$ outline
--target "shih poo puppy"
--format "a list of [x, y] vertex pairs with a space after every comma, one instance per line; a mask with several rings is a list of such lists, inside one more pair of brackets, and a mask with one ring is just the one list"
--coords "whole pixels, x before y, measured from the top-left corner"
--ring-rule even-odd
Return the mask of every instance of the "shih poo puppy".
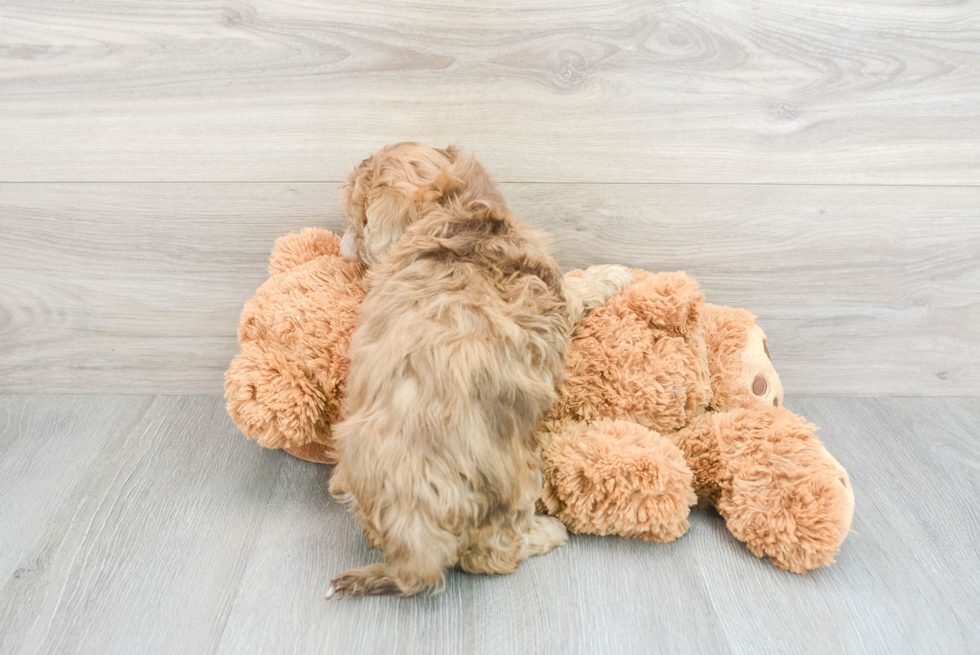
[[342, 251], [369, 264], [368, 293], [362, 305], [358, 326], [351, 339], [346, 419], [334, 428], [341, 454], [330, 483], [331, 492], [358, 514], [368, 540], [383, 553], [384, 561], [349, 571], [333, 580], [329, 595], [408, 595], [443, 588], [446, 567], [457, 565], [471, 573], [510, 573], [528, 556], [544, 553], [568, 540], [566, 530], [555, 518], [534, 515], [542, 483], [536, 427], [553, 403], [572, 327], [581, 316], [633, 280], [628, 270], [618, 266], [592, 266], [582, 277], [565, 279], [547, 246], [547, 235], [516, 220], [480, 162], [454, 148], [434, 149], [412, 142], [386, 147], [357, 166], [339, 193], [350, 220]]

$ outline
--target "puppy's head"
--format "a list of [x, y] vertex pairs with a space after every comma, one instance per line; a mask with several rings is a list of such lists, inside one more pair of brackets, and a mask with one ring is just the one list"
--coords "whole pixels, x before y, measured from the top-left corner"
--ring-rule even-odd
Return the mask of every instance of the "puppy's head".
[[339, 193], [341, 204], [348, 217], [348, 227], [340, 246], [345, 257], [356, 258], [370, 265], [375, 263], [402, 235], [414, 223], [427, 217], [440, 207], [455, 204], [461, 211], [472, 212], [483, 206], [496, 216], [509, 214], [503, 197], [481, 164], [474, 157], [461, 154], [458, 148], [435, 149], [416, 143], [407, 142], [386, 147], [357, 166], [347, 178]]
[[458, 148], [435, 149], [417, 143], [405, 142], [386, 147], [357, 165], [347, 178], [339, 191], [340, 202], [348, 217], [348, 228], [342, 240], [341, 249], [344, 256], [359, 259], [371, 265], [394, 244], [411, 224], [423, 217], [444, 197], [461, 186], [463, 181], [452, 174], [452, 169], [459, 156]]

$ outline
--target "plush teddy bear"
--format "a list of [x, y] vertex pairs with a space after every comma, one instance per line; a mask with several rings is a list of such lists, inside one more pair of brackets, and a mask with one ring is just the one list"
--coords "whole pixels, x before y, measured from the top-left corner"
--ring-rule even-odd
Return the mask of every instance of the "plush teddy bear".
[[342, 401], [349, 364], [348, 353], [360, 305], [367, 292], [363, 280], [367, 268], [356, 260], [344, 258], [340, 252], [340, 240], [327, 230], [310, 228], [277, 239], [268, 266], [269, 278], [245, 305], [240, 320], [238, 338], [241, 350], [224, 376], [228, 413], [245, 435], [267, 448], [281, 448], [300, 459], [335, 464], [337, 455], [332, 438], [332, 425], [342, 419]]
[[[696, 502], [716, 507], [732, 532], [758, 556], [768, 556], [776, 565], [799, 573], [831, 562], [849, 529], [855, 501], [846, 472], [821, 445], [813, 425], [782, 407], [782, 386], [768, 356], [765, 335], [748, 312], [706, 304], [696, 284], [682, 273], [654, 274], [635, 270], [636, 281], [585, 318], [572, 338], [558, 401], [542, 429], [544, 485], [538, 508], [559, 518], [572, 532], [632, 536], [657, 541], [675, 540], [687, 530], [689, 507]], [[225, 375], [229, 414], [246, 435], [265, 447], [280, 448], [309, 461], [336, 462], [330, 425], [341, 419], [349, 342], [364, 294], [364, 266], [340, 255], [340, 240], [325, 230], [310, 229], [278, 239], [270, 260], [270, 276], [244, 308], [239, 331], [240, 352]]]
[[682, 273], [654, 274], [634, 270], [635, 282], [583, 319], [570, 345], [559, 399], [544, 429], [545, 482], [539, 507], [560, 519], [573, 532], [624, 535], [665, 542], [681, 536], [688, 529], [688, 506], [694, 502], [716, 507], [734, 536], [758, 556], [766, 556], [781, 567], [798, 573], [830, 563], [850, 528], [855, 498], [846, 472], [815, 437], [816, 427], [782, 406], [783, 388], [769, 357], [765, 335], [748, 311], [706, 304], [695, 282]]

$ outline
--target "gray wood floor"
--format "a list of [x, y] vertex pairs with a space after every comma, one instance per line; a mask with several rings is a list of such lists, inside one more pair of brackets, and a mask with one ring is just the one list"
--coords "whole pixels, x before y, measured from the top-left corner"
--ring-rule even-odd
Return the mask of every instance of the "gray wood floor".
[[850, 473], [858, 498], [853, 530], [834, 566], [805, 576], [789, 574], [753, 557], [729, 535], [717, 514], [696, 511], [689, 534], [668, 546], [621, 539], [575, 536], [566, 547], [526, 562], [515, 575], [496, 578], [451, 573], [446, 592], [433, 598], [322, 600], [331, 576], [372, 559], [355, 522], [326, 493], [329, 470], [247, 442], [227, 419], [221, 398], [209, 396], [123, 396], [19, 395], [0, 397], [0, 653], [374, 653], [629, 653], [976, 652], [980, 639], [980, 473], [980, 399], [789, 399], [786, 405], [821, 425], [824, 442]]

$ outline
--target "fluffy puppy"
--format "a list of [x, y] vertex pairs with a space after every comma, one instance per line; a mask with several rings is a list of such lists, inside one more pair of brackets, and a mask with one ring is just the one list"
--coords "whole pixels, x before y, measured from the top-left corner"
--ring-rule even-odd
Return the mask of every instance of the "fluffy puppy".
[[369, 287], [351, 343], [346, 419], [334, 429], [341, 453], [331, 481], [331, 492], [357, 512], [370, 543], [382, 550], [385, 561], [352, 570], [334, 579], [330, 594], [390, 594], [408, 596], [425, 589], [442, 590], [445, 567], [456, 565], [472, 573], [510, 573], [528, 556], [543, 553], [568, 540], [565, 528], [555, 519], [533, 514], [542, 484], [536, 426], [553, 403], [572, 326], [588, 308], [599, 305], [633, 278], [624, 267], [592, 267], [580, 278], [564, 280], [547, 246], [547, 235], [516, 221], [480, 163], [454, 149], [438, 150], [407, 142], [386, 148], [357, 166], [340, 193], [350, 218], [345, 248], [370, 264]]

